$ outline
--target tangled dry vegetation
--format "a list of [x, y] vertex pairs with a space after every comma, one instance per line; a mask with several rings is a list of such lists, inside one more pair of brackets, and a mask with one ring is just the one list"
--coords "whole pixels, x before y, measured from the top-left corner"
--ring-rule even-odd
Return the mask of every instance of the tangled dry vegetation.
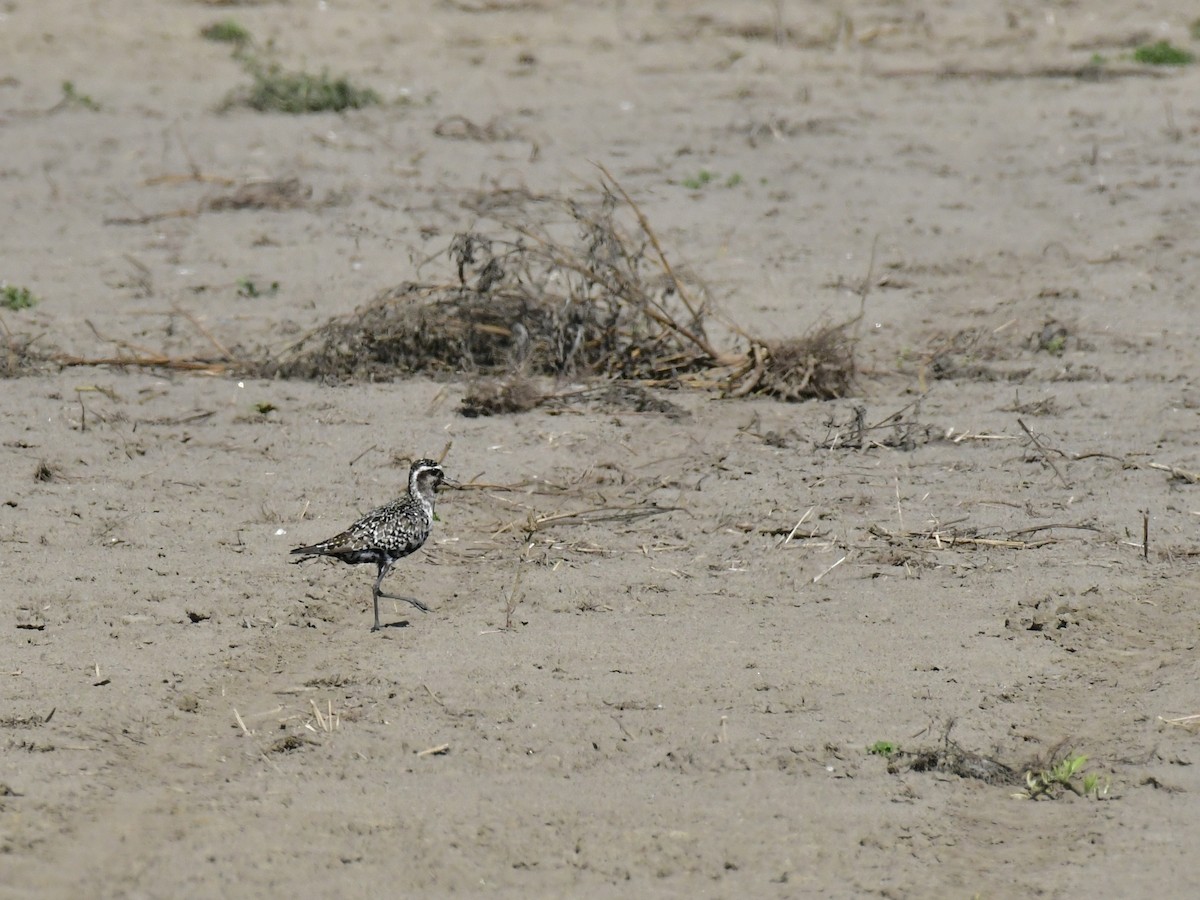
[[44, 366], [46, 362], [45, 354], [41, 352], [34, 346], [35, 338], [31, 336], [15, 334], [10, 330], [4, 320], [0, 317], [0, 378], [11, 378], [34, 373]]
[[[98, 337], [117, 346], [115, 354], [88, 358], [35, 350], [31, 342], [4, 330], [0, 376], [11, 377], [53, 365], [144, 367], [323, 381], [380, 381], [417, 373], [465, 376], [472, 382], [462, 407], [468, 416], [522, 411], [553, 400], [615, 398], [605, 386], [621, 385], [641, 395], [617, 398], [643, 409], [655, 406], [644, 394], [647, 387], [716, 389], [731, 397], [768, 396], [790, 401], [842, 398], [855, 388], [858, 317], [780, 341], [758, 337], [725, 320], [715, 325], [704, 287], [674, 268], [641, 209], [605, 169], [597, 198], [579, 199], [508, 190], [478, 195], [469, 205], [479, 218], [476, 229], [458, 234], [437, 261], [449, 261], [449, 271], [440, 279], [405, 283], [384, 291], [351, 314], [331, 319], [281, 352], [256, 355], [233, 352], [189, 313], [177, 309], [209, 342], [217, 354], [182, 358], [152, 351], [120, 339]], [[240, 192], [227, 201], [238, 208], [287, 198], [288, 206], [308, 198], [299, 182], [271, 183], [271, 194]], [[568, 380], [575, 383], [570, 389], [546, 388]]]
[[727, 323], [723, 330], [744, 349], [724, 350], [710, 336], [712, 318], [704, 291], [673, 267], [644, 214], [619, 184], [604, 171], [597, 202], [508, 191], [477, 197], [473, 206], [481, 225], [455, 237], [447, 250], [452, 270], [444, 280], [406, 283], [385, 291], [350, 315], [331, 320], [259, 367], [263, 376], [331, 381], [390, 379], [407, 372], [468, 374], [477, 384], [464, 406], [479, 414], [530, 409], [548, 396], [529, 381], [538, 377], [635, 381], [644, 385], [719, 389], [732, 396], [765, 395], [790, 400], [838, 398], [850, 393], [855, 379], [855, 319], [782, 341], [763, 340]]

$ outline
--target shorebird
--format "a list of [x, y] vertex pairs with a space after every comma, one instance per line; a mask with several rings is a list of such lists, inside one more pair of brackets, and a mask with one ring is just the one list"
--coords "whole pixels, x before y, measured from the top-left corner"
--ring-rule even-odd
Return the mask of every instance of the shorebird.
[[291, 552], [305, 557], [330, 556], [348, 564], [372, 563], [378, 565], [378, 574], [373, 587], [374, 615], [373, 631], [380, 630], [379, 598], [404, 600], [423, 612], [428, 612], [428, 607], [416, 598], [382, 593], [381, 583], [396, 562], [420, 548], [427, 540], [432, 527], [436, 489], [447, 480], [441, 464], [429, 459], [419, 459], [412, 463], [409, 474], [407, 495], [367, 513], [343, 532], [329, 539], [312, 545], [295, 548]]

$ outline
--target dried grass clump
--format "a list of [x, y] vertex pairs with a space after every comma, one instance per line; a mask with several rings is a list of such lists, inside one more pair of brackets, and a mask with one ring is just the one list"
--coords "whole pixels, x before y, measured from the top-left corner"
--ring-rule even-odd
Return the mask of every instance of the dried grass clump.
[[295, 177], [290, 177], [248, 182], [237, 187], [232, 193], [211, 198], [206, 203], [207, 208], [212, 211], [245, 210], [267, 210], [278, 211], [302, 208], [311, 200], [312, 188]]
[[829, 400], [845, 397], [852, 391], [856, 370], [855, 352], [856, 341], [851, 328], [853, 322], [819, 328], [804, 336], [780, 341], [756, 343], [752, 346], [749, 363], [731, 378], [730, 396], [760, 394], [788, 401], [811, 399]]
[[972, 779], [995, 785], [1019, 784], [1022, 780], [1017, 770], [998, 760], [964, 748], [950, 737], [956, 721], [951, 718], [945, 725], [940, 746], [929, 746], [914, 751], [896, 750], [889, 758], [888, 771], [892, 774], [898, 774], [905, 771], [950, 773], [964, 779]]
[[11, 378], [38, 373], [45, 370], [49, 362], [47, 355], [34, 348], [35, 337], [27, 335], [14, 335], [0, 319], [0, 378]]
[[899, 752], [889, 766], [889, 772], [895, 773], [903, 771], [951, 773], [961, 778], [979, 780], [992, 785], [1008, 785], [1020, 783], [1020, 776], [1016, 771], [1002, 762], [967, 749], [947, 738], [941, 747], [926, 748], [913, 752]]
[[708, 301], [701, 290], [674, 269], [641, 210], [604, 169], [599, 199], [594, 203], [508, 191], [480, 197], [474, 206], [482, 225], [455, 237], [446, 251], [452, 272], [442, 281], [404, 284], [384, 292], [351, 315], [331, 320], [261, 366], [260, 375], [317, 380], [387, 380], [410, 373], [467, 375], [477, 380], [475, 396], [463, 405], [469, 414], [525, 410], [541, 402], [522, 387], [522, 378], [538, 376], [617, 379], [651, 385], [718, 387], [735, 396], [758, 394], [789, 400], [841, 398], [853, 388], [855, 339], [848, 324], [818, 329], [803, 337], [780, 341], [759, 340], [730, 325], [732, 334], [749, 345], [745, 351], [721, 350], [709, 335]]
[[408, 373], [455, 373], [497, 377], [523, 371], [533, 375], [671, 380], [738, 357], [724, 357], [710, 346], [704, 330], [704, 312], [680, 296], [678, 283], [664, 277], [647, 254], [647, 238], [627, 230], [617, 218], [617, 198], [607, 189], [594, 207], [559, 199], [529, 198], [519, 219], [497, 218], [495, 231], [473, 231], [457, 235], [446, 251], [453, 271], [447, 283], [408, 283], [384, 292], [351, 315], [328, 322], [276, 359], [272, 374], [311, 379], [385, 379]]

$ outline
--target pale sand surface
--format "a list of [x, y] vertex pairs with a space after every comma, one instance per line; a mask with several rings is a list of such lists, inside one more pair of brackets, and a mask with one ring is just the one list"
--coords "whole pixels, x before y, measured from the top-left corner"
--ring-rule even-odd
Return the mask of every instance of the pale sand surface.
[[[674, 259], [702, 276], [725, 315], [757, 333], [793, 334], [853, 315], [874, 241], [878, 241], [860, 348], [864, 375], [853, 399], [793, 404], [664, 391], [688, 417], [583, 406], [477, 420], [458, 415], [465, 378], [340, 386], [83, 366], [0, 382], [0, 785], [0, 897], [500, 896], [525, 897], [1200, 897], [1197, 733], [1163, 720], [1199, 713], [1200, 489], [1150, 464], [1199, 471], [1200, 69], [1190, 67], [1093, 81], [1061, 74], [1099, 54], [1120, 70], [1136, 42], [1166, 38], [1187, 47], [1195, 6], [1183, 3], [783, 3], [780, 41], [769, 2], [287, 3], [223, 6], [179, 0], [16, 0], [0, 6], [0, 278], [42, 298], [33, 310], [2, 313], [7, 329], [65, 353], [108, 355], [115, 337], [175, 356], [212, 352], [202, 329], [230, 347], [275, 349], [406, 279], [473, 221], [462, 199], [501, 186], [590, 197], [602, 162], [638, 201]], [[396, 568], [389, 587], [425, 599], [430, 615], [386, 603], [385, 620], [409, 625], [370, 635], [370, 570], [322, 562], [291, 568], [287, 549], [325, 537], [402, 489], [406, 456], [436, 455], [451, 440], [450, 474], [493, 484], [538, 483], [571, 489], [446, 492], [431, 544]], [[291, 66], [345, 73], [388, 98], [387, 106], [340, 115], [285, 116], [216, 108], [247, 76], [200, 27], [232, 15]], [[1019, 800], [1015, 789], [939, 772], [892, 772], [867, 746], [936, 747], [948, 722], [959, 745], [1019, 766], [1066, 741], [1110, 787], [1106, 799]], [[831, 421], [878, 420], [919, 400], [913, 448], [821, 449]], [[510, 630], [502, 631], [529, 515], [652, 503], [675, 510], [655, 517], [545, 528], [533, 537]], [[298, 177], [312, 197], [296, 209], [195, 212], [232, 183]], [[516, 131], [513, 141], [458, 141], [434, 134], [451, 115]], [[1038, 351], [1036, 337], [1051, 318], [1068, 332], [1062, 355]], [[54, 108], [68, 79], [101, 110]], [[239, 297], [239, 279], [280, 290]], [[718, 176], [700, 190], [682, 184], [704, 170]], [[1149, 510], [1150, 553], [1142, 558], [1142, 510]]]

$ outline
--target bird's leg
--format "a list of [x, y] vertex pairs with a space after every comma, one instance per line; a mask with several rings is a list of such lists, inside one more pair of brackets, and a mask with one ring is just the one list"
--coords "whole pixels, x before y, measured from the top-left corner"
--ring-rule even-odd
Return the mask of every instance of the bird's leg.
[[388, 593], [379, 592], [378, 596], [389, 599], [406, 601], [423, 612], [429, 612], [429, 608], [417, 598], [408, 596], [386, 594]]
[[379, 617], [379, 598], [398, 600], [404, 600], [423, 612], [428, 612], [429, 608], [415, 597], [388, 594], [381, 591], [381, 584], [390, 569], [390, 565], [384, 564], [380, 566], [376, 581], [373, 587], [373, 594], [375, 621], [372, 631], [378, 631], [381, 627]]
[[373, 587], [374, 619], [374, 624], [371, 630], [373, 632], [380, 630], [379, 599], [382, 594], [380, 587], [383, 578], [387, 572], [387, 567], [384, 565], [380, 565], [378, 575]]

